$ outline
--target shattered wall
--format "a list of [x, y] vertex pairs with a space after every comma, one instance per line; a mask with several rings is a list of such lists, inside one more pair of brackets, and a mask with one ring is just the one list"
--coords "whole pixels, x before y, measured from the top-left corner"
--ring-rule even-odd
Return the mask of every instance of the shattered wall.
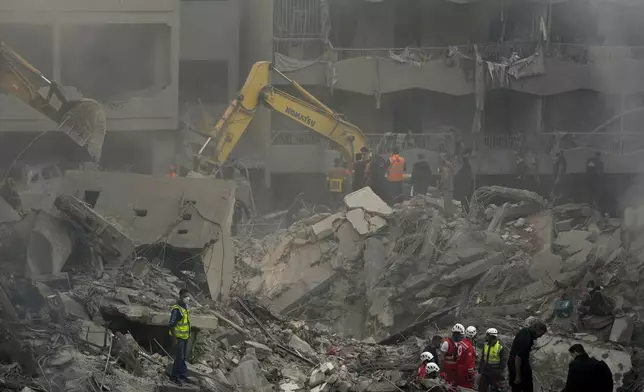
[[[0, 31], [17, 44], [15, 49], [29, 61], [40, 67], [49, 79], [62, 82], [70, 99], [77, 99], [83, 96], [95, 98], [102, 104], [107, 115], [108, 130], [147, 130], [176, 129], [178, 116], [177, 103], [179, 28], [179, 0], [139, 1], [122, 2], [114, 0], [101, 1], [53, 0], [55, 1], [5, 2], [0, 5]], [[51, 122], [13, 98], [0, 97], [0, 118], [4, 131], [40, 131], [46, 129], [56, 129]], [[29, 44], [20, 43], [28, 38]], [[44, 35], [42, 39], [37, 39], [38, 34]], [[39, 32], [49, 30], [49, 34]]]
[[230, 277], [234, 264], [234, 250], [231, 242], [230, 231], [234, 209], [235, 182], [206, 178], [168, 178], [161, 176], [85, 171], [67, 171], [61, 188], [61, 194], [73, 196], [93, 204], [93, 208], [102, 215], [119, 223], [125, 233], [132, 238], [136, 245], [149, 245], [163, 242], [172, 247], [182, 250], [204, 250], [202, 258], [212, 297], [227, 296], [230, 285]]

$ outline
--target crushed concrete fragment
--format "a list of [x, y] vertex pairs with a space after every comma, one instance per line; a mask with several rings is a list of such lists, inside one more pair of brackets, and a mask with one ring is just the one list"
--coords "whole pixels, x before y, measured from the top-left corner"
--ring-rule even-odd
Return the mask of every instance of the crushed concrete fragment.
[[562, 270], [563, 262], [562, 257], [554, 254], [548, 250], [542, 250], [542, 251], [534, 255], [528, 267], [528, 272], [531, 278], [536, 281], [541, 280], [551, 281], [552, 279], [560, 274]]
[[304, 355], [312, 356], [316, 354], [315, 350], [305, 341], [298, 337], [297, 335], [293, 334], [290, 339], [288, 343], [289, 347]]
[[505, 260], [505, 256], [502, 253], [498, 252], [480, 260], [461, 267], [440, 279], [441, 283], [442, 283], [449, 287], [454, 287], [462, 282], [476, 277], [483, 274], [490, 268], [501, 263]]
[[362, 251], [362, 239], [350, 222], [344, 222], [338, 229], [336, 236], [339, 242], [338, 249], [338, 255], [352, 262], [358, 259]]
[[259, 360], [262, 360], [268, 358], [273, 352], [274, 351], [267, 346], [263, 344], [253, 341], [245, 341], [244, 343], [246, 347], [252, 347], [255, 351], [256, 355]]
[[337, 226], [335, 225], [336, 221], [343, 220], [345, 219], [345, 213], [338, 213], [328, 217], [321, 221], [311, 226], [312, 231], [315, 236], [320, 240], [324, 239], [333, 234]]
[[554, 245], [558, 246], [564, 249], [567, 254], [571, 255], [585, 249], [592, 247], [592, 245], [587, 239], [593, 234], [588, 231], [576, 230], [572, 230], [566, 232], [560, 233], [555, 240]]
[[344, 202], [349, 209], [354, 209], [361, 208], [366, 211], [375, 214], [387, 217], [393, 215], [393, 210], [379, 197], [372, 191], [370, 187], [366, 187], [349, 194], [344, 197]]
[[369, 223], [366, 219], [364, 209], [358, 208], [348, 211], [346, 215], [347, 220], [351, 223], [355, 230], [361, 235], [367, 235], [369, 232]]
[[610, 334], [609, 340], [613, 342], [627, 345], [630, 344], [634, 329], [634, 323], [632, 319], [628, 315], [623, 315], [623, 316], [615, 318]]
[[255, 359], [249, 359], [239, 363], [239, 365], [230, 373], [230, 381], [242, 390], [246, 391], [267, 392], [272, 391], [272, 386], [263, 374], [259, 362]]

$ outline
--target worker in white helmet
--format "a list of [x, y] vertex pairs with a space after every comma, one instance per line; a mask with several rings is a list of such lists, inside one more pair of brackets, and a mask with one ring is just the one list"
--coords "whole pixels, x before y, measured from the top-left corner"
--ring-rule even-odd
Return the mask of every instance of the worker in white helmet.
[[420, 357], [421, 361], [416, 374], [416, 379], [419, 380], [426, 378], [426, 367], [434, 358], [433, 354], [429, 352], [425, 351], [426, 352], [421, 353]]
[[452, 329], [451, 337], [446, 338], [440, 347], [441, 355], [440, 363], [442, 364], [442, 375], [447, 383], [456, 386], [458, 380], [457, 363], [459, 348], [459, 343], [464, 338], [465, 330], [464, 326], [461, 324], [455, 324]]
[[486, 332], [485, 343], [482, 356], [480, 360], [478, 370], [480, 375], [478, 392], [498, 392], [506, 389], [508, 351], [498, 339], [498, 330], [494, 328], [489, 328]]
[[476, 355], [474, 341], [477, 334], [477, 329], [473, 326], [468, 326], [465, 332], [465, 338], [459, 342], [459, 346], [457, 362], [458, 374], [457, 386], [472, 389], [476, 373]]

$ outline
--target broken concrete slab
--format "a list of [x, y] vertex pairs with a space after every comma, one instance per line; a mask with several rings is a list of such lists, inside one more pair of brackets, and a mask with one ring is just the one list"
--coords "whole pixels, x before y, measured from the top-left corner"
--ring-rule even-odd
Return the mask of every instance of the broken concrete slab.
[[194, 262], [201, 261], [207, 280], [211, 297], [215, 300], [227, 297], [230, 290], [235, 252], [233, 248], [230, 230], [234, 213], [236, 182], [209, 178], [166, 177], [136, 174], [98, 171], [78, 171], [72, 170], [65, 173], [59, 194], [77, 197], [83, 196], [83, 201], [92, 201], [94, 211], [122, 228], [124, 234], [137, 244], [143, 245], [158, 243], [161, 239], [169, 246], [202, 254], [201, 260], [195, 257]]
[[[107, 314], [118, 315], [123, 317], [130, 321], [156, 326], [167, 326], [169, 321], [170, 313], [166, 312], [155, 311], [146, 306], [138, 305], [128, 305], [111, 303], [102, 306], [100, 310]], [[213, 330], [217, 328], [219, 324], [219, 320], [215, 315], [191, 313], [191, 326], [200, 329]]]
[[377, 288], [372, 291], [370, 298], [369, 315], [379, 323], [383, 328], [391, 328], [394, 324], [394, 312], [391, 304], [392, 290], [391, 288]]
[[393, 215], [393, 209], [372, 191], [371, 187], [366, 187], [346, 195], [344, 198], [345, 205], [350, 209], [361, 208], [368, 212], [386, 217]]
[[59, 274], [71, 253], [73, 244], [69, 233], [63, 222], [44, 211], [38, 211], [36, 215], [29, 239], [28, 243], [26, 268], [25, 272], [27, 276], [51, 274]]
[[314, 235], [320, 240], [324, 239], [333, 234], [333, 233], [338, 226], [335, 223], [340, 220], [345, 220], [345, 213], [341, 212], [330, 216], [319, 222], [311, 226]]
[[83, 304], [80, 303], [80, 302], [64, 293], [58, 293], [57, 298], [59, 302], [62, 306], [62, 308], [67, 316], [73, 317], [78, 319], [82, 319], [89, 320], [90, 318]]
[[75, 238], [81, 237], [81, 240], [100, 254], [107, 267], [113, 268], [117, 268], [122, 265], [126, 258], [130, 256], [134, 249], [134, 245], [132, 241], [117, 224], [109, 221], [95, 211], [86, 203], [72, 196], [60, 195], [54, 200], [54, 204], [65, 217], [76, 229], [74, 233]]
[[338, 249], [338, 255], [349, 261], [356, 261], [359, 257], [362, 251], [362, 239], [350, 222], [344, 222], [338, 229], [336, 236], [339, 242]]
[[111, 337], [106, 328], [88, 320], [78, 320], [79, 332], [79, 338], [83, 341], [99, 348], [107, 347], [110, 343]]
[[422, 267], [427, 268], [434, 257], [437, 247], [437, 243], [444, 223], [444, 219], [438, 215], [434, 215], [431, 225], [426, 232], [422, 247], [420, 253], [420, 258], [422, 261]]
[[621, 247], [622, 243], [621, 235], [622, 235], [621, 231], [622, 230], [618, 229], [611, 234], [602, 234], [598, 237], [596, 251], [597, 259], [605, 263], [614, 252]]
[[527, 268], [528, 273], [532, 279], [536, 281], [541, 280], [551, 280], [556, 276], [560, 274], [562, 269], [563, 263], [562, 257], [554, 254], [548, 250], [542, 250], [542, 251], [533, 256]]
[[507, 316], [515, 318], [519, 318], [530, 313], [526, 308], [525, 304], [514, 304], [512, 305], [490, 306], [480, 307], [476, 307], [468, 308], [466, 312], [467, 316], [473, 318], [484, 317], [499, 316], [503, 317]]
[[305, 341], [300, 338], [296, 335], [292, 334], [288, 343], [289, 347], [304, 355], [310, 356], [314, 356], [316, 353], [314, 349]]
[[570, 218], [570, 219], [561, 220], [556, 222], [556, 228], [558, 232], [568, 231], [573, 229], [575, 220], [574, 218]]
[[5, 198], [0, 197], [0, 223], [6, 223], [17, 222], [20, 220], [20, 216], [17, 211], [14, 210], [4, 199]]
[[499, 229], [502, 225], [507, 215], [507, 210], [510, 204], [505, 202], [501, 207], [496, 210], [493, 217], [486, 230], [488, 232], [493, 232]]
[[355, 230], [361, 235], [367, 235], [369, 232], [369, 223], [366, 218], [364, 209], [358, 208], [348, 211], [346, 215], [347, 220], [351, 223]]
[[250, 359], [240, 363], [230, 374], [229, 378], [231, 382], [243, 391], [266, 392], [272, 391], [273, 387], [265, 377], [257, 360]]
[[447, 298], [443, 297], [435, 297], [427, 300], [418, 305], [418, 307], [424, 310], [429, 312], [433, 312], [443, 308], [447, 305]]
[[388, 223], [386, 219], [380, 216], [376, 215], [373, 215], [369, 216], [368, 214], [369, 230], [370, 234], [376, 233], [388, 225]]
[[500, 251], [480, 260], [461, 267], [440, 279], [441, 283], [442, 283], [449, 287], [454, 287], [462, 282], [476, 277], [486, 272], [488, 269], [505, 261], [505, 256]]
[[256, 355], [259, 360], [261, 360], [265, 359], [273, 353], [273, 350], [271, 349], [267, 346], [263, 344], [253, 341], [245, 341], [244, 344], [247, 347], [252, 347], [255, 351]]
[[634, 322], [632, 318], [627, 315], [623, 315], [623, 316], [615, 318], [610, 334], [609, 340], [613, 342], [627, 345], [630, 344], [631, 338], [633, 334], [634, 328]]
[[583, 249], [592, 248], [592, 243], [588, 242], [588, 238], [592, 235], [589, 231], [575, 230], [560, 233], [553, 244], [563, 249], [566, 254], [571, 255], [580, 251]]
[[369, 237], [365, 242], [364, 261], [365, 259], [364, 265], [365, 283], [367, 292], [367, 296], [370, 296], [371, 291], [376, 287], [381, 275], [386, 267], [386, 260], [385, 247], [381, 239], [373, 237]]

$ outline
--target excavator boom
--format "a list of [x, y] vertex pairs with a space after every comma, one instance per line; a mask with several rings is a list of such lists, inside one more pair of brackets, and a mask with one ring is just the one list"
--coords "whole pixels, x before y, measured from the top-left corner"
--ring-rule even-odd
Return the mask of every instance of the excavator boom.
[[248, 127], [261, 102], [267, 107], [305, 126], [320, 135], [334, 142], [339, 148], [350, 169], [354, 160], [354, 155], [367, 145], [367, 139], [358, 127], [344, 120], [340, 116], [314, 97], [296, 82], [288, 78], [278, 71], [274, 70], [288, 81], [303, 98], [297, 98], [278, 89], [270, 84], [270, 78], [273, 68], [271, 62], [259, 62], [254, 64], [244, 85], [237, 96], [231, 103], [214, 127], [207, 129], [204, 133], [208, 135], [208, 139], [199, 152], [200, 157], [209, 144], [213, 142], [215, 152], [213, 156], [207, 157], [208, 161], [216, 165], [221, 165], [227, 160], [241, 137]]
[[92, 99], [84, 99], [76, 101], [68, 100], [58, 84], [49, 80], [37, 69], [6, 45], [0, 41], [0, 89], [15, 97], [58, 124], [63, 131], [77, 144], [85, 149], [94, 162], [99, 160], [106, 131], [106, 116], [100, 104]]

